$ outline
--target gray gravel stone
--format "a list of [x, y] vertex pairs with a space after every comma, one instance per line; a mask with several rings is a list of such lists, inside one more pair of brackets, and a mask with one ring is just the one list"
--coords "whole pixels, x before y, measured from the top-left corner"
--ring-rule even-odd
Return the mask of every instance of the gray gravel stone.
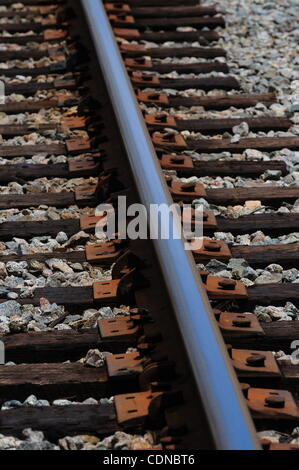
[[10, 300], [1, 304], [0, 305], [0, 316], [2, 316], [3, 315], [8, 317], [12, 315], [21, 315], [21, 311], [19, 303], [13, 300]]

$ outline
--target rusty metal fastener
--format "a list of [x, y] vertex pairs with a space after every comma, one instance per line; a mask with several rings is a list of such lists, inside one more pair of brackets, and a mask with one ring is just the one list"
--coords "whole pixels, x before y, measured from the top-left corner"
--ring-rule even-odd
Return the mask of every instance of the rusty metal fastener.
[[207, 279], [206, 285], [208, 296], [212, 299], [224, 299], [233, 298], [237, 299], [238, 298], [242, 299], [248, 298], [248, 294], [246, 288], [242, 282], [224, 278], [216, 276], [209, 275]]
[[106, 357], [106, 365], [108, 373], [109, 378], [112, 379], [121, 377], [136, 376], [140, 375], [143, 371], [142, 359], [139, 355], [139, 353], [129, 353], [125, 354], [111, 354]]
[[165, 115], [156, 115], [155, 118], [156, 121], [159, 122], [163, 123], [167, 122], [167, 116]]
[[211, 241], [213, 240], [204, 242], [204, 248], [208, 251], [215, 252], [219, 252], [221, 250], [221, 246], [220, 245], [217, 241]]
[[107, 3], [106, 2], [105, 7], [108, 11], [111, 10], [117, 10], [130, 11], [130, 6], [124, 3], [118, 3], [120, 2], [115, 3], [111, 2], [113, 3]]
[[225, 290], [234, 290], [236, 286], [236, 281], [235, 281], [231, 279], [224, 279], [218, 283], [219, 287]]
[[110, 19], [112, 23], [118, 22], [126, 24], [127, 23], [133, 24], [135, 22], [134, 18], [130, 15], [127, 14], [127, 12], [120, 12], [118, 13], [109, 15], [109, 19]]
[[155, 115], [151, 114], [145, 114], [145, 121], [146, 123], [150, 128], [154, 126], [155, 127], [159, 126], [157, 127], [164, 128], [164, 127], [171, 128], [176, 128], [177, 126], [176, 119], [172, 116], [167, 115], [159, 113]]
[[182, 156], [171, 156], [171, 163], [180, 164], [184, 164], [185, 160], [186, 159]]
[[265, 405], [274, 408], [284, 408], [285, 406], [285, 398], [276, 394], [278, 395], [270, 395], [269, 397], [265, 398]]
[[186, 192], [194, 192], [196, 187], [196, 184], [191, 182], [192, 183], [182, 183], [181, 186], [181, 191]]
[[217, 318], [220, 327], [223, 335], [229, 337], [233, 336], [237, 337], [258, 336], [266, 336], [258, 320], [254, 314], [247, 313], [243, 314], [232, 312], [223, 312], [219, 311]]
[[140, 326], [134, 326], [134, 324], [129, 317], [126, 316], [121, 318], [121, 316], [114, 319], [98, 319], [98, 327], [101, 339], [110, 338], [132, 336], [136, 335], [140, 330]]
[[246, 361], [247, 365], [254, 367], [264, 367], [265, 365], [266, 356], [262, 354], [254, 353], [251, 354], [251, 355], [247, 357]]
[[[159, 151], [156, 150], [158, 156], [161, 162], [162, 168], [167, 169], [172, 169], [177, 170], [184, 173], [185, 171], [189, 172], [194, 168], [194, 164], [191, 157], [185, 155], [169, 154], [165, 154], [163, 150]], [[172, 116], [168, 116], [167, 121], [167, 127], [171, 126], [172, 127], [177, 127], [176, 121]]]
[[153, 94], [148, 94], [148, 99], [155, 100], [159, 100], [160, 96], [160, 94], [158, 93], [151, 93]]
[[169, 142], [171, 142], [175, 141], [175, 135], [171, 133], [167, 133], [163, 134], [161, 132], [160, 136], [161, 140]]
[[140, 57], [142, 58], [134, 58], [134, 62], [137, 64], [144, 64], [146, 60], [144, 57]]
[[144, 102], [156, 102], [163, 105], [168, 105], [169, 101], [168, 96], [162, 93], [156, 92], [144, 92], [140, 90], [136, 90], [138, 100]]
[[[177, 200], [189, 201], [191, 202], [193, 201], [195, 197], [206, 197], [206, 192], [203, 185], [202, 184], [188, 183], [182, 183], [174, 181], [173, 182], [171, 188], [171, 192], [174, 199]], [[187, 209], [189, 215], [190, 209]], [[192, 214], [194, 212], [192, 211], [191, 211]]]
[[129, 426], [143, 425], [145, 421], [149, 414], [149, 407], [151, 403], [154, 398], [160, 395], [159, 393], [152, 393], [150, 390], [145, 392], [141, 392], [129, 394], [117, 395], [115, 398], [115, 407], [117, 419], [118, 423], [123, 426]]
[[251, 320], [246, 318], [244, 315], [244, 317], [240, 315], [239, 318], [233, 320], [232, 323], [233, 326], [241, 328], [250, 328], [251, 324]]
[[173, 148], [173, 149], [184, 150], [188, 148], [187, 144], [185, 140], [181, 135], [169, 133], [157, 133], [159, 132], [152, 134], [152, 139], [155, 146], [159, 146]]

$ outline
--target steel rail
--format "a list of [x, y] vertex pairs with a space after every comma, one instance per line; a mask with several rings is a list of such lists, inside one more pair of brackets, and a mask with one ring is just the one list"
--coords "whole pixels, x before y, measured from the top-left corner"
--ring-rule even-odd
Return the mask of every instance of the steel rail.
[[[214, 440], [217, 449], [232, 450], [253, 450], [260, 449], [254, 426], [225, 345], [191, 254], [186, 252], [181, 239], [158, 239], [153, 241], [181, 332], [202, 402], [205, 410]], [[107, 15], [101, 0], [81, 0], [99, 60], [124, 142], [141, 201], [149, 214], [151, 204], [165, 204], [169, 205], [173, 203], [139, 107], [110, 25]], [[180, 234], [180, 226], [175, 228]]]

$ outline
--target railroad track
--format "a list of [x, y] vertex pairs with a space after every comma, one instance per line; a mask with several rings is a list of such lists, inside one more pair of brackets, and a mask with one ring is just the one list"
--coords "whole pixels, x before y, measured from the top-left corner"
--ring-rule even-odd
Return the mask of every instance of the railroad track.
[[[271, 158], [280, 149], [299, 150], [299, 137], [285, 135], [293, 125], [291, 117], [256, 116], [247, 111], [262, 103], [266, 109], [277, 102], [276, 93], [245, 93], [225, 62], [226, 50], [217, 46], [220, 28], [225, 28], [225, 18], [213, 7], [207, 7], [194, 0], [129, 0], [125, 3], [49, 1], [24, 0], [22, 9], [2, 0], [0, 15], [0, 76], [5, 85], [6, 100], [0, 106], [0, 186], [0, 331], [5, 349], [5, 365], [0, 366], [0, 434], [13, 437], [7, 448], [120, 449], [255, 449], [297, 449], [288, 436], [283, 444], [257, 438], [256, 431], [275, 430], [290, 436], [299, 419], [298, 392], [299, 365], [289, 360], [279, 360], [279, 350], [290, 355], [299, 330], [296, 308], [299, 300], [298, 282], [291, 282], [292, 269], [297, 266], [298, 243], [270, 243], [273, 239], [298, 231], [299, 215], [295, 210], [282, 210], [283, 203], [292, 208], [299, 195], [299, 188], [291, 184], [277, 185], [274, 179], [291, 173], [285, 161]], [[94, 228], [103, 218], [94, 211], [101, 202], [116, 205], [118, 195], [126, 196], [128, 203], [142, 202], [148, 210], [150, 203], [193, 203], [197, 200], [205, 204], [203, 220], [204, 244], [188, 257], [180, 240], [98, 240]], [[275, 317], [289, 301], [289, 321], [260, 321], [259, 312], [269, 307], [263, 318]], [[219, 187], [212, 182], [225, 177], [248, 179], [249, 187], [235, 185]], [[271, 241], [263, 245], [242, 243], [243, 238], [260, 230]], [[223, 118], [220, 113], [228, 109], [241, 110], [238, 117]], [[267, 283], [254, 282], [269, 265]], [[241, 215], [232, 217], [232, 207], [241, 207]], [[268, 159], [258, 159], [262, 151], [268, 154]], [[250, 159], [239, 158], [241, 154], [254, 156]], [[31, 429], [45, 433], [38, 437]]]

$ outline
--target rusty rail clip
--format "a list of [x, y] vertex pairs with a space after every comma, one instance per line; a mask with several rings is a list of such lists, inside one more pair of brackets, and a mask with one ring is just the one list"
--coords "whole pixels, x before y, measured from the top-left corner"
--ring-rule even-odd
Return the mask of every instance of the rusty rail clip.
[[238, 376], [243, 377], [281, 377], [281, 373], [276, 360], [272, 352], [268, 351], [259, 351], [249, 350], [231, 349], [231, 356], [233, 364]]
[[231, 252], [228, 246], [224, 241], [220, 240], [220, 241], [204, 239], [203, 243], [201, 248], [192, 251], [196, 262], [203, 262], [211, 260], [211, 259], [226, 260], [230, 259], [232, 257]]
[[143, 323], [147, 323], [150, 319], [146, 310], [137, 308], [134, 308], [129, 311], [129, 316], [120, 316], [113, 318], [102, 319], [98, 319], [98, 327], [101, 338], [106, 339], [118, 338], [122, 337], [139, 335], [142, 331]]
[[[216, 218], [213, 212], [211, 211], [203, 211], [202, 213], [202, 217], [198, 220], [197, 221], [195, 209], [191, 209], [192, 213], [191, 214], [191, 228], [194, 229], [196, 224], [202, 224], [203, 226], [203, 230], [205, 231], [212, 230], [216, 230], [217, 228], [217, 223]], [[185, 209], [182, 214], [181, 218], [182, 222], [190, 222], [190, 216], [188, 210]], [[188, 234], [184, 234], [187, 236], [188, 238]], [[192, 233], [189, 235], [192, 236]]]
[[146, 114], [144, 117], [145, 121], [148, 126], [151, 126], [165, 128], [165, 127], [177, 129], [177, 125], [176, 121], [174, 117], [169, 115], [165, 115], [161, 114], [162, 115], [156, 114], [157, 115], [150, 114]]
[[146, 54], [146, 50], [147, 50], [145, 46], [138, 44], [120, 44], [120, 46], [119, 47], [121, 52], [125, 54], [125, 53], [130, 52], [144, 52], [145, 56]]
[[247, 404], [252, 414], [254, 419], [276, 419], [299, 420], [299, 409], [291, 393], [285, 390], [252, 388], [247, 386], [243, 388], [244, 394], [247, 399]]
[[167, 95], [163, 93], [157, 92], [146, 92], [139, 90], [137, 90], [137, 97], [138, 101], [146, 103], [154, 103], [156, 104], [168, 106], [169, 104], [169, 99]]
[[96, 204], [107, 199], [109, 195], [112, 179], [112, 173], [102, 172], [98, 178], [98, 182], [95, 186], [95, 184], [86, 185], [77, 187], [75, 191], [75, 198], [78, 205], [82, 203]]
[[217, 229], [217, 223], [216, 218], [213, 212], [211, 211], [203, 211], [203, 229], [206, 230]]
[[175, 182], [171, 180], [169, 182], [169, 188], [174, 200], [177, 201], [191, 202], [195, 199], [203, 197], [206, 198], [207, 196], [204, 186], [201, 184]]
[[59, 93], [57, 96], [57, 106], [62, 107], [66, 107], [70, 105], [72, 105], [76, 106], [80, 104], [80, 99], [78, 98], [74, 95], [73, 94]]
[[95, 301], [100, 301], [119, 302], [124, 295], [128, 293], [133, 289], [134, 281], [134, 277], [135, 269], [132, 269], [125, 274], [121, 279], [115, 279], [107, 281], [98, 281], [93, 284], [93, 296]]
[[140, 357], [138, 351], [133, 353], [119, 354], [110, 354], [106, 356], [106, 363], [109, 379], [118, 379], [121, 377], [125, 378], [129, 376], [139, 376], [143, 371], [143, 365], [144, 359]]
[[73, 154], [78, 154], [82, 153], [87, 152], [91, 149], [91, 144], [89, 139], [87, 138], [75, 138], [77, 139], [72, 139], [66, 140], [66, 144], [67, 152]]
[[52, 29], [48, 29], [43, 32], [43, 38], [45, 42], [46, 42], [54, 40], [61, 40], [67, 37], [68, 34], [66, 30], [59, 29], [59, 30]]
[[99, 187], [99, 182], [98, 185], [92, 184], [82, 186], [78, 186], [76, 190], [75, 191], [75, 199], [77, 204], [79, 205], [83, 203], [88, 204], [86, 203], [92, 204], [98, 202], [97, 198], [97, 194]]
[[100, 337], [103, 339], [124, 338], [129, 336], [130, 337], [138, 335], [141, 329], [141, 324], [136, 324], [134, 320], [129, 316], [120, 316], [115, 318], [99, 319], [98, 322], [98, 326]]
[[146, 68], [144, 69], [152, 68], [153, 66], [153, 64], [151, 58], [145, 57], [138, 57], [134, 58], [126, 58], [125, 60], [125, 64], [127, 68], [132, 69], [141, 69]]
[[124, 3], [110, 3], [110, 2], [104, 4], [106, 10], [109, 11], [123, 12], [127, 12], [131, 11], [131, 9], [129, 5]]
[[136, 86], [139, 85], [143, 85], [147, 87], [151, 87], [153, 85], [160, 85], [160, 81], [157, 75], [150, 75], [140, 72], [133, 72], [131, 79], [132, 83]]
[[160, 159], [160, 163], [163, 169], [170, 170], [180, 171], [186, 169], [186, 170], [190, 170], [194, 169], [194, 164], [192, 159], [193, 158], [185, 155], [179, 155], [163, 154]]
[[74, 117], [63, 117], [61, 120], [60, 126], [62, 130], [69, 129], [84, 129], [86, 126], [86, 118], [82, 116], [78, 116]]
[[135, 20], [133, 16], [125, 14], [127, 13], [125, 12], [121, 12], [118, 14], [110, 14], [108, 15], [109, 19], [112, 24], [119, 24], [124, 26], [127, 25], [131, 25], [135, 23]]
[[[144, 267], [144, 263], [135, 255], [130, 251], [128, 249], [122, 256], [118, 258], [117, 262], [114, 265], [112, 269], [112, 279], [117, 279], [121, 278], [121, 276], [125, 274], [130, 270], [134, 268], [136, 268], [140, 269]], [[141, 273], [139, 273], [139, 278], [141, 285], [143, 281], [143, 279]]]
[[148, 418], [151, 404], [154, 398], [158, 397], [162, 394], [158, 393], [152, 393], [149, 389], [148, 391], [129, 394], [115, 395], [114, 402], [118, 424], [126, 428], [139, 427], [143, 427]]
[[142, 267], [142, 264], [139, 259], [133, 254], [129, 250], [118, 258], [112, 269], [112, 280], [95, 282], [93, 285], [94, 300], [102, 301], [106, 299], [113, 302], [119, 301], [121, 297], [127, 294], [134, 289], [144, 285], [145, 281], [140, 272], [138, 274], [138, 279], [136, 276], [136, 268]]
[[150, 429], [162, 429], [167, 425], [165, 412], [169, 407], [182, 405], [184, 401], [183, 393], [180, 391], [162, 392], [154, 392], [152, 389], [147, 391], [136, 393], [116, 396], [114, 401], [118, 423], [123, 426], [128, 428], [137, 426], [144, 427], [145, 425]]
[[102, 166], [98, 160], [97, 162], [91, 157], [85, 159], [80, 161], [74, 160], [69, 160], [68, 164], [68, 168], [69, 174], [70, 172], [73, 177], [81, 177], [86, 176], [90, 174], [90, 172], [94, 171], [96, 175]]
[[56, 24], [57, 19], [56, 21], [56, 19], [48, 18], [42, 18], [41, 20], [41, 24], [45, 26], [49, 25], [49, 26], [53, 25], [54, 27]]
[[248, 294], [245, 285], [241, 282], [226, 278], [208, 275], [205, 284], [208, 296], [212, 299], [243, 299], [248, 298]]
[[96, 216], [93, 214], [85, 214], [80, 216], [80, 229], [83, 231], [88, 231], [92, 230], [96, 228], [97, 223], [101, 222], [100, 221], [105, 219], [105, 216]]
[[166, 133], [159, 132], [155, 132], [152, 137], [153, 143], [158, 146], [163, 148], [169, 148], [185, 150], [188, 146], [185, 140], [181, 135], [177, 135], [172, 133], [164, 132]]
[[229, 312], [222, 312], [214, 310], [220, 328], [225, 338], [226, 336], [233, 337], [244, 337], [265, 336], [264, 331], [255, 315], [250, 313], [246, 314]]
[[111, 264], [115, 262], [124, 252], [122, 247], [125, 245], [125, 240], [114, 240], [104, 243], [99, 243], [91, 245], [86, 245], [85, 250], [86, 260], [91, 263], [107, 264]]
[[128, 39], [136, 39], [140, 37], [140, 33], [137, 29], [125, 28], [113, 28], [114, 33], [116, 37], [118, 37]]

